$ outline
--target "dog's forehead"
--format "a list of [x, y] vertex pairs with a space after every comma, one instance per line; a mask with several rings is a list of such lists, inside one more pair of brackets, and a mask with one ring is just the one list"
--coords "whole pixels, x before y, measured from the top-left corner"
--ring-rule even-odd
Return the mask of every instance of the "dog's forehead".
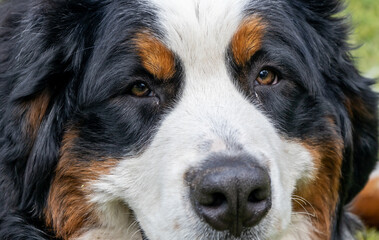
[[163, 32], [163, 40], [170, 48], [174, 52], [178, 55], [187, 67], [194, 66], [203, 68], [209, 64], [214, 65], [214, 61], [218, 61], [225, 58], [225, 54], [232, 39], [243, 19], [247, 17], [245, 12], [246, 6], [252, 1], [246, 0], [225, 0], [221, 1], [211, 0], [202, 1], [198, 0], [188, 0], [184, 1], [170, 0], [165, 1], [153, 0], [149, 0], [156, 6], [158, 18], [158, 26]]

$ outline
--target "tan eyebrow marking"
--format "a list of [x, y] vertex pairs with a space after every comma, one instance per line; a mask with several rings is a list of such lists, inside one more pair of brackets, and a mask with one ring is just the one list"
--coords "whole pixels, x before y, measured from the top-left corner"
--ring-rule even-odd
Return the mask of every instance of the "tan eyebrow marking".
[[260, 16], [251, 16], [243, 21], [239, 27], [237, 31], [233, 37], [231, 43], [231, 47], [234, 58], [238, 66], [244, 66], [255, 53], [261, 48], [263, 35], [264, 35], [265, 25], [262, 20]]
[[150, 33], [148, 32], [141, 32], [137, 33], [135, 41], [137, 48], [137, 52], [141, 59], [143, 67], [150, 73], [155, 77], [159, 79], [165, 80], [169, 79], [173, 77], [175, 73], [175, 58], [173, 53], [159, 40]]

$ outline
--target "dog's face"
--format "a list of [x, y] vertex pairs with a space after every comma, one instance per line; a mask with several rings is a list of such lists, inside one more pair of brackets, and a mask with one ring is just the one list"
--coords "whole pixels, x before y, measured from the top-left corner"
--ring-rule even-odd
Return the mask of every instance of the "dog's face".
[[[375, 125], [375, 102], [367, 103], [375, 98], [350, 62], [344, 37], [345, 27], [332, 16], [334, 9], [327, 13], [327, 8], [337, 8], [337, 2], [324, 6], [299, 0], [293, 1], [230, 0], [220, 1], [165, 1], [152, 0], [135, 3], [120, 1], [91, 5], [92, 12], [76, 22], [75, 30], [58, 35], [72, 44], [57, 39], [61, 48], [75, 57], [64, 59], [66, 72], [74, 80], [58, 84], [54, 83], [44, 90], [34, 86], [40, 92], [29, 102], [31, 107], [27, 112], [30, 132], [42, 143], [43, 126], [60, 126], [59, 157], [43, 211], [46, 223], [59, 238], [91, 239], [98, 237], [106, 239], [256, 239], [330, 239], [343, 207], [366, 179], [368, 170], [362, 168], [361, 180], [355, 180], [353, 167], [362, 167], [353, 155], [352, 145], [357, 145], [355, 153], [367, 158], [369, 170], [376, 155], [376, 135], [366, 130]], [[66, 10], [50, 4], [49, 10], [67, 17]], [[352, 131], [357, 122], [361, 128]], [[359, 135], [359, 140], [353, 140], [353, 134]]]
[[[321, 108], [330, 103], [323, 98], [319, 104], [316, 99], [308, 99], [319, 90], [306, 88], [315, 73], [306, 65], [313, 64], [313, 59], [302, 60], [296, 46], [289, 46], [272, 38], [279, 26], [271, 25], [265, 14], [254, 9], [264, 3], [243, 1], [203, 2], [156, 1], [156, 17], [161, 36], [154, 34], [155, 29], [146, 28], [138, 29], [128, 45], [132, 45], [138, 59], [138, 64], [147, 74], [123, 73], [130, 76], [124, 80], [131, 88], [129, 94], [107, 102], [102, 108], [112, 110], [105, 117], [112, 116], [109, 127], [114, 128], [114, 120], [122, 122], [116, 130], [123, 138], [132, 139], [132, 146], [116, 143], [123, 152], [117, 162], [88, 185], [92, 192], [88, 200], [101, 208], [106, 204], [106, 210], [100, 213], [101, 219], [113, 219], [114, 212], [118, 212], [119, 202], [126, 204], [132, 210], [141, 228], [149, 239], [198, 239], [216, 236], [221, 240], [233, 235], [245, 239], [268, 239], [287, 230], [294, 218], [304, 223], [315, 211], [299, 208], [297, 214], [292, 207], [292, 201], [298, 199], [299, 205], [311, 205], [309, 196], [294, 195], [295, 187], [310, 184], [312, 180], [317, 178], [322, 155], [321, 148], [330, 148], [332, 152], [329, 161], [333, 162], [331, 183], [338, 182], [341, 163], [341, 139], [335, 127], [333, 112], [323, 112]], [[310, 130], [303, 123], [305, 117], [311, 119], [315, 117], [318, 112], [316, 124], [319, 130]], [[336, 187], [326, 198], [331, 205], [335, 205], [338, 196]], [[105, 131], [108, 139], [117, 140], [120, 136], [114, 136]], [[327, 180], [319, 179], [319, 186], [331, 184]], [[313, 106], [296, 110], [300, 104]], [[244, 13], [247, 4], [251, 4], [252, 9]], [[112, 206], [116, 209], [109, 216], [109, 210]], [[324, 194], [314, 189], [313, 194]]]

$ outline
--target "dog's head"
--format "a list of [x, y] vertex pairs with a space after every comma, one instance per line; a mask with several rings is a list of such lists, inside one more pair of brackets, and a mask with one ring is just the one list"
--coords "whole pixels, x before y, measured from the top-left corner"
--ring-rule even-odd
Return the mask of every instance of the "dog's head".
[[361, 77], [353, 65], [346, 42], [346, 27], [343, 20], [334, 16], [340, 9], [339, 1], [307, 1], [297, 0], [263, 1], [259, 0], [219, 1], [119, 1], [53, 1], [36, 6], [27, 17], [15, 49], [14, 59], [7, 60], [13, 75], [17, 77], [10, 94], [9, 116], [5, 131], [22, 130], [22, 134], [13, 137], [27, 150], [19, 153], [28, 159], [16, 169], [24, 169], [23, 179], [18, 185], [21, 190], [19, 206], [34, 212], [58, 238], [78, 237], [83, 239], [108, 235], [111, 240], [119, 236], [129, 239], [142, 233], [147, 239], [262, 239], [283, 238], [326, 239], [346, 233], [343, 221], [343, 207], [362, 187], [376, 159], [377, 145], [376, 96], [368, 89], [369, 81]]

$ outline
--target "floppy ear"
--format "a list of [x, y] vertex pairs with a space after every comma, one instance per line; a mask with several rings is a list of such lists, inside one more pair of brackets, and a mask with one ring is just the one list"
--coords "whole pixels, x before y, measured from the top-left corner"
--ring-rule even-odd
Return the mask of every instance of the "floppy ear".
[[371, 81], [359, 75], [352, 65], [346, 63], [341, 66], [346, 68], [344, 79], [339, 88], [343, 91], [345, 109], [340, 114], [344, 119], [344, 141], [345, 147], [343, 163], [341, 170], [342, 174], [340, 190], [340, 205], [337, 214], [341, 218], [338, 220], [340, 224], [335, 226], [334, 234], [344, 239], [344, 232], [351, 232], [353, 237], [357, 230], [363, 230], [361, 223], [354, 215], [349, 213], [349, 204], [347, 209], [343, 210], [345, 205], [351, 202], [354, 197], [361, 191], [367, 182], [370, 173], [373, 169], [377, 161], [378, 153], [378, 134], [377, 95], [369, 87]]
[[314, 31], [321, 37], [317, 41], [310, 39], [308, 44], [315, 46], [322, 46], [323, 51], [319, 51], [313, 55], [317, 60], [318, 67], [322, 72], [327, 84], [326, 88], [330, 96], [345, 104], [336, 106], [336, 112], [340, 116], [339, 127], [343, 136], [345, 145], [340, 194], [341, 202], [343, 204], [350, 202], [355, 195], [361, 190], [367, 181], [369, 173], [373, 168], [377, 160], [378, 144], [377, 96], [369, 87], [374, 82], [369, 79], [362, 77], [354, 65], [353, 60], [349, 52], [351, 48], [347, 42], [348, 36], [350, 31], [348, 21], [340, 15], [336, 16], [343, 8], [342, 1], [336, 0], [295, 0], [291, 2], [297, 10], [304, 14], [305, 18]]
[[[356, 74], [355, 78], [349, 79], [347, 85], [349, 88], [344, 89], [345, 97], [345, 104], [351, 123], [352, 138], [351, 142], [352, 156], [353, 179], [350, 186], [349, 193], [346, 200], [350, 202], [359, 192], [363, 188], [367, 181], [369, 175], [375, 166], [378, 156], [378, 128], [377, 95], [368, 86], [370, 81]], [[349, 163], [347, 159], [345, 160]]]
[[[9, 27], [15, 36], [11, 41], [0, 31], [0, 40], [8, 45], [13, 44], [9, 50], [1, 50], [0, 59], [5, 69], [0, 69], [0, 77], [6, 85], [3, 89], [9, 89], [2, 98], [2, 116], [0, 128], [3, 134], [0, 138], [0, 161], [3, 165], [0, 170], [6, 172], [4, 178], [9, 177], [6, 181], [11, 189], [18, 189], [14, 193], [12, 205], [23, 212], [31, 213], [32, 217], [38, 218], [42, 215], [46, 196], [59, 155], [60, 142], [63, 132], [64, 124], [73, 112], [77, 94], [77, 85], [90, 52], [89, 48], [96, 28], [92, 23], [91, 28], [86, 25], [90, 23], [83, 18], [92, 18], [92, 22], [101, 22], [96, 20], [96, 11], [90, 12], [88, 7], [75, 1], [46, 1], [31, 9], [32, 14], [23, 14], [25, 19], [14, 22], [8, 20]], [[95, 16], [87, 16], [91, 13]]]

